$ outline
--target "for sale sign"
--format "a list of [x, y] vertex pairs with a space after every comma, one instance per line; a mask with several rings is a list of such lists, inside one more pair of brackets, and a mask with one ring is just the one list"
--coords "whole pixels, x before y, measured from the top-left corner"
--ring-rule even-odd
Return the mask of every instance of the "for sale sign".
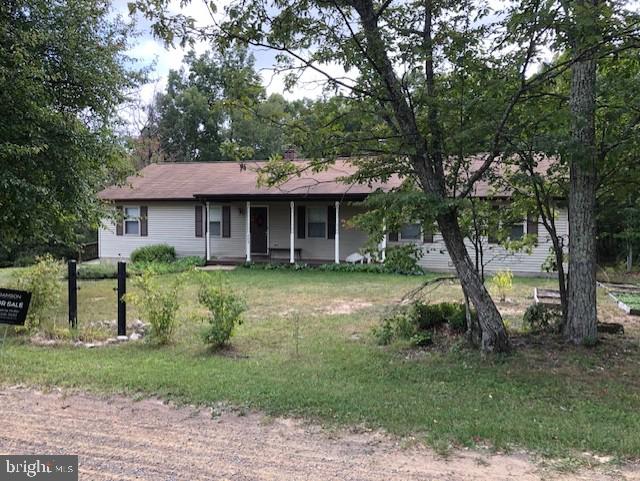
[[20, 325], [24, 325], [28, 310], [31, 298], [31, 292], [0, 288], [0, 324]]

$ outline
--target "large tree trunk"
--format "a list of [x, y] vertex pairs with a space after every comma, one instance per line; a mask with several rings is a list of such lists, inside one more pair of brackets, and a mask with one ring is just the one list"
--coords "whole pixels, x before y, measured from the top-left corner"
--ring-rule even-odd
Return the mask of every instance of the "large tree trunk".
[[[483, 352], [509, 352], [511, 348], [506, 330], [500, 314], [496, 307], [473, 264], [469, 256], [464, 242], [464, 238], [460, 230], [455, 211], [450, 210], [437, 217], [438, 226], [443, 236], [448, 252], [453, 263], [465, 294], [470, 299], [477, 311], [481, 331], [480, 346]], [[477, 338], [472, 335], [472, 339]]]
[[577, 344], [592, 343], [597, 339], [596, 280], [596, 223], [595, 206], [597, 179], [595, 137], [595, 108], [596, 62], [592, 57], [573, 63], [571, 70], [571, 82], [570, 101], [572, 116], [572, 135], [573, 145], [569, 156], [570, 176], [569, 209], [569, 245], [568, 318], [565, 327], [565, 335], [569, 341]]

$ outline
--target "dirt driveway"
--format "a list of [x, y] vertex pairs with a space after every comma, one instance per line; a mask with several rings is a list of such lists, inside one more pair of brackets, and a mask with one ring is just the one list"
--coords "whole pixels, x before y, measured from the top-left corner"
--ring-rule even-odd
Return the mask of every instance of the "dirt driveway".
[[209, 410], [184, 407], [176, 408], [155, 400], [136, 401], [122, 397], [101, 398], [84, 394], [65, 395], [61, 392], [43, 393], [23, 388], [5, 388], [0, 391], [0, 452], [4, 454], [56, 453], [80, 455], [80, 479], [92, 481], [109, 480], [191, 481], [200, 480], [311, 480], [318, 481], [341, 480], [410, 480], [431, 481], [514, 480], [523, 481], [549, 479], [576, 480], [640, 480], [640, 474], [632, 467], [616, 470], [609, 468], [570, 474], [544, 469], [524, 455], [496, 455], [467, 451], [453, 452], [446, 459], [421, 446], [407, 446], [379, 433], [329, 432], [294, 420], [272, 419], [256, 413], [244, 415], [225, 413], [215, 418]]

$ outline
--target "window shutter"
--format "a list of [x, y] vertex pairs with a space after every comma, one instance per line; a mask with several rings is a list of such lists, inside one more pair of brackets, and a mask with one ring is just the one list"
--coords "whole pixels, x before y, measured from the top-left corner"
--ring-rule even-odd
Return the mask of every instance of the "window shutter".
[[434, 236], [433, 232], [428, 232], [430, 231], [423, 230], [423, 242], [426, 243], [433, 243], [434, 241]]
[[535, 237], [536, 241], [538, 237], [538, 218], [537, 214], [531, 214], [527, 216], [527, 234]]
[[203, 237], [203, 206], [201, 205], [196, 205], [195, 208], [195, 237]]
[[143, 236], [148, 236], [148, 210], [147, 206], [140, 206], [140, 235]]
[[388, 241], [393, 242], [398, 242], [399, 239], [398, 232], [389, 232], [388, 235]]
[[297, 206], [297, 239], [306, 239], [306, 206]]
[[222, 206], [222, 237], [226, 238], [230, 238], [230, 218], [231, 210], [230, 206]]
[[336, 230], [335, 227], [336, 217], [336, 213], [335, 206], [329, 205], [327, 209], [327, 227], [328, 239], [335, 239]]
[[118, 236], [122, 236], [124, 231], [124, 210], [122, 206], [118, 206], [116, 209], [116, 235]]

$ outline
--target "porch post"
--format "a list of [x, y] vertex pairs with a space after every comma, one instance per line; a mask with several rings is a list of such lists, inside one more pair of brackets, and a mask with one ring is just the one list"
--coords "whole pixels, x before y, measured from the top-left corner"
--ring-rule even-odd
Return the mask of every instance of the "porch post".
[[246, 201], [246, 228], [245, 243], [246, 261], [251, 263], [251, 227], [250, 223], [251, 211], [251, 205], [250, 201]]
[[295, 237], [294, 233], [295, 227], [295, 220], [294, 216], [295, 210], [294, 205], [294, 201], [291, 201], [290, 204], [290, 263], [293, 264], [295, 263], [295, 245], [294, 247]]
[[381, 255], [380, 259], [384, 262], [386, 258], [387, 236], [386, 229], [386, 223], [383, 223], [383, 236], [381, 241], [379, 245], [379, 248]]
[[339, 210], [340, 202], [336, 200], [335, 205], [335, 237], [334, 241], [335, 259], [335, 263], [338, 264], [340, 263], [340, 250], [339, 246], [340, 240], [340, 234], [339, 230], [340, 224]]
[[209, 261], [210, 259], [210, 234], [209, 230], [210, 218], [210, 204], [208, 200], [206, 203], [206, 219], [205, 223], [206, 243], [206, 260]]

